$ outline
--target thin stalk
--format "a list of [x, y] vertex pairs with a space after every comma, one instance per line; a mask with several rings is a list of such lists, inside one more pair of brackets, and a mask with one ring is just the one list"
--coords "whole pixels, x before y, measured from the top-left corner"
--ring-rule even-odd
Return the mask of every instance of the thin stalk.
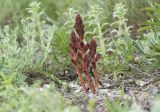
[[76, 71], [78, 76], [80, 80], [80, 83], [84, 92], [86, 93], [87, 92], [86, 89], [85, 83], [82, 77], [82, 75], [80, 71], [80, 69], [78, 65], [76, 65]]

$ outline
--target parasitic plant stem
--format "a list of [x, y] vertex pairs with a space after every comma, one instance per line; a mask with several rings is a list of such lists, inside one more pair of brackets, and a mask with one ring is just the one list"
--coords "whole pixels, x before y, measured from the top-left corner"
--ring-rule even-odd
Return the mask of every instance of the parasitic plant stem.
[[98, 91], [99, 78], [98, 73], [96, 69], [96, 63], [98, 60], [100, 56], [96, 53], [96, 49], [97, 45], [95, 40], [93, 38], [89, 43], [85, 44], [83, 41], [84, 37], [84, 27], [82, 19], [80, 15], [78, 14], [76, 17], [75, 22], [75, 26], [74, 24], [75, 31], [73, 31], [71, 32], [70, 41], [70, 50], [71, 60], [72, 62], [75, 66], [77, 74], [80, 80], [81, 85], [84, 92], [85, 91], [86, 93], [86, 88], [85, 83], [82, 76], [82, 73], [84, 73], [88, 82], [90, 89], [93, 94], [95, 93], [95, 89], [94, 84], [92, 80], [91, 74], [89, 70], [90, 66], [91, 67], [93, 68], [93, 72], [95, 81], [95, 85]]

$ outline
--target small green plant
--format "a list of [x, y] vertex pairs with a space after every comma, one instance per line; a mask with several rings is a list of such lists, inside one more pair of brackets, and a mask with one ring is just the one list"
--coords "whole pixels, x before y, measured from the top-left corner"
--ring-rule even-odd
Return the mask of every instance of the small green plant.
[[69, 55], [69, 42], [70, 44], [69, 38], [66, 37], [69, 37], [68, 30], [66, 28], [62, 27], [57, 27], [57, 29], [55, 31], [54, 36], [53, 34], [54, 37], [51, 43], [51, 51], [50, 55], [52, 62], [53, 63], [55, 64], [51, 67], [51, 71], [54, 71], [52, 70], [54, 67], [54, 70], [59, 71], [63, 71], [64, 69], [68, 69], [66, 70], [70, 69], [71, 66], [69, 65], [71, 65]]
[[110, 70], [115, 72], [116, 74], [120, 72], [128, 71], [129, 69], [129, 68], [128, 64], [132, 62], [133, 62], [134, 58], [134, 48], [133, 41], [130, 36], [130, 30], [131, 26], [127, 26], [127, 19], [125, 17], [126, 13], [127, 15], [127, 10], [123, 4], [121, 3], [117, 3], [119, 4], [116, 4], [113, 14], [115, 21], [111, 24], [111, 28], [113, 29], [111, 32], [112, 37], [112, 41], [108, 44], [110, 44], [110, 46], [107, 51], [108, 56], [113, 58], [111, 59], [115, 61], [110, 61], [112, 64], [109, 65], [113, 65]]
[[148, 70], [159, 69], [160, 60], [159, 55], [160, 57], [160, 40], [159, 38], [160, 34], [158, 33], [151, 32], [149, 33], [144, 35], [143, 40], [140, 40], [140, 39], [136, 41], [136, 44], [137, 48], [142, 55], [143, 56], [145, 65], [147, 65]]
[[89, 112], [93, 112], [94, 111], [95, 101], [92, 99], [89, 100], [88, 108]]
[[149, 18], [150, 19], [146, 20], [143, 24], [142, 22], [143, 27], [139, 29], [139, 32], [145, 31], [149, 31], [150, 29], [150, 31], [159, 32], [160, 30], [159, 28], [160, 24], [160, 3], [156, 2], [151, 2], [149, 7], [144, 8], [144, 9], [146, 12]]
[[[108, 97], [106, 100], [106, 106], [109, 112], [145, 112], [145, 110], [141, 109], [144, 107], [141, 107], [138, 103], [134, 102], [133, 103], [126, 100], [127, 101], [121, 101], [117, 99], [118, 100], [111, 101]], [[158, 105], [160, 104], [159, 97], [155, 97], [152, 103], [152, 107], [151, 105], [150, 110], [152, 112], [159, 112], [160, 109]]]
[[91, 6], [86, 18], [89, 20], [86, 22], [85, 23], [89, 26], [87, 27], [91, 27], [89, 28], [93, 30], [91, 31], [86, 32], [85, 36], [86, 35], [90, 35], [93, 38], [97, 39], [99, 46], [97, 49], [99, 50], [103, 57], [106, 53], [106, 46], [105, 44], [106, 38], [104, 38], [103, 33], [104, 28], [105, 28], [108, 23], [107, 22], [106, 23], [107, 19], [106, 17], [102, 17], [103, 13], [104, 15], [103, 9], [99, 6], [101, 5], [95, 5]]
[[111, 101], [107, 96], [106, 99], [106, 103], [105, 103], [107, 108], [109, 112], [128, 112], [129, 108], [129, 107], [128, 103], [119, 101], [120, 100]]

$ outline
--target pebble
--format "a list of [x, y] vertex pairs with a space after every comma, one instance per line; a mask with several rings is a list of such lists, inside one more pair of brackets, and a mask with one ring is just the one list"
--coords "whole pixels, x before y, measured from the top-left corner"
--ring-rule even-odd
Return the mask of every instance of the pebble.
[[77, 93], [81, 92], [81, 88], [77, 88], [79, 89], [75, 90], [75, 93]]
[[145, 90], [147, 92], [154, 94], [156, 94], [160, 92], [160, 90], [157, 86], [152, 85], [148, 86]]
[[44, 84], [43, 87], [49, 89], [52, 87], [48, 84]]
[[74, 88], [72, 89], [76, 89], [80, 88], [80, 86], [72, 83], [69, 83], [69, 87]]

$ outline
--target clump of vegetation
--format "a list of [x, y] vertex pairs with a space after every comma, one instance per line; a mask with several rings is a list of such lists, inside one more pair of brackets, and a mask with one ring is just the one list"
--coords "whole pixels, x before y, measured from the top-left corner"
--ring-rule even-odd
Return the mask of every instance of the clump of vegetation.
[[[118, 99], [114, 101], [110, 101], [107, 97], [106, 104], [107, 107], [109, 112], [146, 112], [142, 109], [144, 108], [139, 107], [141, 106], [139, 105], [135, 102], [132, 103], [132, 104], [128, 101], [121, 101]], [[158, 105], [160, 102], [159, 103], [159, 99], [157, 96], [154, 100], [154, 102], [149, 110], [151, 112], [158, 112], [160, 109]]]
[[44, 112], [42, 111], [51, 112], [55, 112], [53, 111], [60, 112], [67, 112], [65, 111], [74, 112], [78, 112], [78, 110], [76, 107], [70, 106], [67, 103], [61, 95], [55, 91], [55, 89], [54, 85], [53, 85], [48, 88], [47, 87], [45, 88], [27, 87], [15, 87], [11, 85], [8, 85], [4, 87], [6, 88], [2, 88], [2, 86], [0, 86], [1, 93], [0, 94], [0, 111], [3, 112], [7, 112], [11, 111], [22, 112], [20, 111], [26, 112], [30, 111], [35, 112]]
[[25, 19], [22, 20], [22, 27], [18, 26], [14, 29], [13, 30], [8, 26], [3, 27], [5, 28], [1, 28], [0, 34], [1, 38], [0, 42], [1, 44], [1, 50], [0, 52], [4, 55], [1, 55], [1, 59], [2, 65], [1, 70], [1, 74], [10, 75], [15, 74], [14, 77], [15, 84], [23, 84], [25, 80], [26, 76], [25, 74], [29, 72], [29, 71], [36, 70], [40, 72], [43, 70], [43, 67], [45, 63], [48, 58], [51, 47], [51, 43], [53, 38], [54, 31], [56, 30], [56, 26], [50, 26], [46, 28], [48, 29], [44, 29], [44, 22], [41, 20], [40, 3], [34, 2], [30, 4], [28, 9], [27, 9], [30, 15], [30, 16]]
[[109, 43], [111, 47], [109, 48], [111, 52], [112, 52], [110, 56], [112, 56], [115, 58], [112, 58], [114, 65], [112, 68], [112, 71], [114, 71], [116, 75], [117, 74], [124, 71], [129, 71], [129, 63], [132, 63], [134, 59], [134, 47], [133, 42], [135, 41], [131, 38], [130, 33], [131, 26], [127, 26], [127, 19], [125, 17], [127, 13], [127, 9], [125, 7], [122, 3], [118, 3], [120, 4], [116, 4], [115, 7], [113, 14], [115, 20], [111, 25], [111, 26], [113, 30], [111, 32], [112, 38], [113, 38], [111, 42]]

